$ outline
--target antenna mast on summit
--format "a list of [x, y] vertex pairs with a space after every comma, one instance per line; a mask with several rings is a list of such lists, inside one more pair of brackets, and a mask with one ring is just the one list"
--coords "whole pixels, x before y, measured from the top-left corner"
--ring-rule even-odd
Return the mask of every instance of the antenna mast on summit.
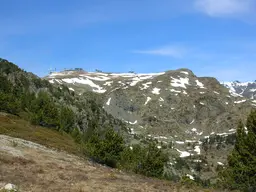
[[56, 72], [56, 67], [54, 70], [51, 66], [48, 71], [49, 71], [49, 75], [50, 74], [54, 72]]

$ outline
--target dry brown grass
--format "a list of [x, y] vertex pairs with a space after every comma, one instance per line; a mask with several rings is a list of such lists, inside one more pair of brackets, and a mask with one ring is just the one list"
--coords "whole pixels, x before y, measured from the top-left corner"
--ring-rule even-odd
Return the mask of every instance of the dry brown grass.
[[[63, 151], [57, 151], [38, 146], [33, 147], [33, 144], [28, 144], [21, 140], [6, 136], [0, 135], [0, 183], [12, 183], [19, 187], [20, 191], [33, 192], [81, 192], [157, 192], [204, 192], [203, 189], [195, 188], [187, 188], [181, 185], [170, 182], [121, 172], [118, 170], [102, 166]], [[0, 134], [5, 134], [18, 137], [23, 138], [63, 150], [74, 153], [79, 153], [77, 146], [69, 136], [59, 134], [58, 132], [39, 127], [34, 127], [22, 120], [0, 115]], [[18, 144], [14, 146], [11, 142], [15, 140]]]
[[[139, 192], [152, 192], [158, 191], [169, 192], [167, 191], [176, 192], [189, 192], [204, 191], [196, 188], [192, 189], [186, 188], [180, 185], [169, 182], [156, 179], [148, 178], [142, 176], [129, 174], [120, 172], [117, 170], [113, 169], [89, 162], [76, 156], [71, 156], [63, 152], [49, 151], [38, 148], [31, 148], [24, 146], [20, 143], [15, 149], [21, 150], [23, 157], [16, 157], [6, 151], [0, 151], [0, 182], [8, 183], [12, 183], [18, 186], [21, 191], [41, 192], [54, 191], [63, 192], [68, 191], [81, 192], [91, 192], [89, 191], [98, 192], [108, 192], [121, 191], [126, 192], [130, 191]], [[10, 145], [7, 147], [11, 147], [11, 143]]]

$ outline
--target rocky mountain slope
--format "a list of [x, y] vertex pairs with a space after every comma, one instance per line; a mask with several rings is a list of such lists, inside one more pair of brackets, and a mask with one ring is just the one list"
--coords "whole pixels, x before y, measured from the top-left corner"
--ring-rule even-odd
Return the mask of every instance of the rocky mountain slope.
[[[227, 84], [224, 86], [214, 78], [208, 77], [198, 77], [191, 71], [187, 69], [179, 69], [160, 73], [143, 74], [129, 73], [113, 73], [74, 71], [55, 72], [45, 78], [51, 83], [57, 86], [65, 85], [76, 94], [81, 95], [85, 92], [95, 92], [101, 95], [103, 99], [103, 108], [110, 114], [126, 123], [130, 129], [130, 134], [134, 136], [132, 143], [137, 143], [143, 139], [156, 139], [159, 143], [159, 147], [163, 148], [171, 153], [183, 158], [189, 159], [190, 165], [195, 164], [183, 173], [196, 174], [194, 170], [199, 161], [206, 173], [204, 178], [209, 178], [213, 176], [210, 172], [215, 172], [216, 167], [225, 165], [226, 158], [231, 149], [234, 142], [234, 136], [239, 118], [244, 121], [251, 109], [256, 107], [256, 100], [245, 94], [253, 90], [252, 85], [249, 83], [244, 92], [244, 96], [238, 91], [234, 91], [232, 87]], [[170, 163], [171, 166], [178, 162], [174, 158]], [[221, 147], [221, 143], [227, 143], [225, 144]], [[201, 176], [205, 174], [200, 173]]]
[[46, 77], [50, 82], [59, 85], [64, 84], [68, 86], [70, 90], [74, 90], [76, 94], [81, 94], [86, 91], [91, 91], [103, 94], [105, 102], [104, 107], [107, 112], [129, 124], [133, 127], [136, 125], [132, 132], [139, 133], [146, 135], [169, 137], [173, 136], [180, 139], [196, 139], [208, 136], [212, 133], [225, 134], [232, 132], [235, 127], [236, 119], [242, 118], [252, 107], [256, 106], [255, 100], [250, 101], [246, 98], [236, 95], [228, 89], [223, 86], [214, 78], [200, 77], [196, 77], [190, 70], [184, 69], [180, 69], [175, 71], [169, 71], [161, 73], [145, 74], [139, 74], [129, 73], [125, 74], [111, 73], [90, 73], [82, 71], [68, 71], [57, 73], [53, 73]]

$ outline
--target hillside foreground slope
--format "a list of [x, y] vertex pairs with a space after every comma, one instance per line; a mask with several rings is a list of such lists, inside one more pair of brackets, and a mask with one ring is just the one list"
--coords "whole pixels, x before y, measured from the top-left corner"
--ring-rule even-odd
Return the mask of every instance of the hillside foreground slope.
[[[92, 162], [86, 159], [79, 157], [80, 152], [79, 147], [68, 135], [62, 134], [53, 130], [32, 126], [27, 122], [16, 117], [1, 112], [0, 117], [0, 189], [8, 183], [12, 183], [18, 187], [19, 191], [31, 191], [35, 192], [48, 191], [112, 191], [166, 191], [178, 192], [200, 191], [216, 191], [208, 189], [200, 189], [195, 186], [186, 186], [179, 184], [145, 177], [137, 175], [128, 174], [115, 169], [108, 168]], [[46, 145], [52, 148], [45, 147]], [[35, 143], [30, 141], [38, 142]]]

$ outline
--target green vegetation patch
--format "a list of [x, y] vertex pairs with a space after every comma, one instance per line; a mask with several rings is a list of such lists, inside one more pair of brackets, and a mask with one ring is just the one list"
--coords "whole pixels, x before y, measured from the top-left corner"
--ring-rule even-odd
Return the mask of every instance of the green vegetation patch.
[[68, 134], [64, 132], [60, 132], [53, 129], [48, 129], [40, 126], [32, 125], [28, 122], [25, 120], [19, 118], [12, 115], [0, 114], [0, 134], [2, 134], [27, 140], [38, 143], [44, 145], [48, 147], [54, 148], [59, 150], [63, 150], [73, 154], [77, 154], [77, 155], [81, 154], [81, 146], [74, 141], [71, 135]]

